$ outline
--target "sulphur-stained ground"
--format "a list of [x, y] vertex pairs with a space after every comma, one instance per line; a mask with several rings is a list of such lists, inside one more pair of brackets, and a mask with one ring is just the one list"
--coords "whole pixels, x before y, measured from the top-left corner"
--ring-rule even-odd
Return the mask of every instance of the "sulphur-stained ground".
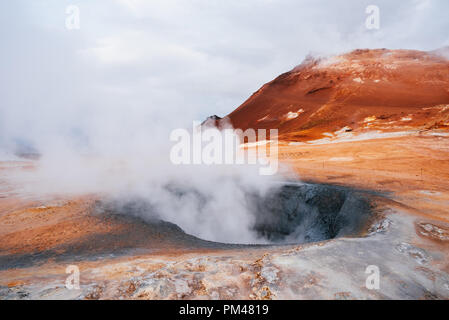
[[[446, 136], [435, 134], [410, 134], [403, 136], [345, 140], [331, 139], [325, 142], [294, 144], [280, 141], [278, 156], [282, 162], [291, 166], [302, 180], [320, 183], [344, 185], [378, 192], [372, 199], [383, 218], [371, 227], [364, 237], [342, 238], [311, 244], [270, 246], [226, 245], [202, 240], [186, 234], [176, 226], [169, 223], [150, 223], [131, 217], [96, 212], [95, 208], [102, 197], [94, 195], [37, 199], [21, 194], [15, 186], [8, 186], [3, 182], [0, 197], [0, 298], [5, 299], [449, 299], [449, 143]], [[80, 270], [80, 288], [66, 288], [67, 266], [75, 265]], [[32, 162], [2, 162], [0, 171], [2, 176], [10, 170], [28, 170]], [[378, 287], [373, 284], [373, 270], [378, 271], [379, 277]]]
[[[384, 299], [392, 298], [407, 299], [426, 299], [449, 298], [449, 279], [447, 272], [447, 255], [436, 246], [422, 241], [415, 234], [407, 235], [408, 231], [413, 230], [415, 221], [403, 213], [391, 209], [387, 223], [375, 230], [371, 236], [363, 239], [340, 239], [323, 243], [298, 246], [209, 250], [193, 250], [182, 252], [172, 252], [168, 249], [157, 253], [143, 253], [132, 251], [119, 255], [103, 255], [92, 257], [74, 257], [67, 260], [55, 261], [51, 259], [35, 265], [1, 270], [2, 287], [1, 292], [2, 298], [11, 299], [228, 299]], [[65, 287], [66, 267], [70, 264], [76, 264], [80, 270], [80, 289], [69, 290]], [[380, 273], [379, 290], [371, 290], [366, 287], [367, 269], [371, 265], [378, 266]]]

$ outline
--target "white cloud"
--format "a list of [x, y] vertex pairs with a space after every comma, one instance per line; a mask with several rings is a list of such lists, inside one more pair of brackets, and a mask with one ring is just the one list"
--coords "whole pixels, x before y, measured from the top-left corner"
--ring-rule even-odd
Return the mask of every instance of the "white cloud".
[[104, 63], [114, 64], [119, 63], [129, 63], [136, 62], [144, 58], [144, 49], [140, 46], [130, 45], [129, 41], [130, 34], [125, 37], [113, 36], [102, 38], [97, 41], [97, 46], [91, 48], [80, 50], [80, 53], [83, 55], [93, 57], [99, 60], [99, 62]]
[[80, 50], [79, 53], [88, 58], [93, 58], [102, 63], [114, 65], [119, 64], [130, 64], [134, 63], [138, 64], [147, 63], [147, 64], [164, 62], [182, 63], [184, 64], [200, 62], [207, 58], [205, 54], [184, 46], [162, 40], [155, 36], [146, 34], [147, 33], [136, 31], [131, 31], [98, 39], [96, 45], [90, 48]]

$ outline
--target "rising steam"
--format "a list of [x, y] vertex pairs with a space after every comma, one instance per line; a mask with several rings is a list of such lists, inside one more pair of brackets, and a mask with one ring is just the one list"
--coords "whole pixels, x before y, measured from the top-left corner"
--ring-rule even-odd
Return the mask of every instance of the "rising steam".
[[[147, 220], [158, 219], [174, 223], [181, 227], [185, 232], [207, 240], [231, 243], [253, 243], [264, 242], [253, 230], [254, 216], [247, 198], [248, 194], [263, 196], [273, 188], [272, 182], [278, 177], [259, 175], [259, 165], [203, 165], [175, 165], [169, 159], [171, 143], [168, 133], [154, 132], [155, 128], [127, 127], [125, 131], [122, 124], [122, 130], [113, 131], [87, 130], [75, 137], [54, 135], [46, 140], [38, 140], [28, 149], [38, 151], [40, 156], [33, 169], [15, 171], [7, 177], [9, 184], [16, 185], [22, 193], [35, 198], [50, 197], [54, 195], [64, 196], [95, 194], [104, 201], [114, 203], [119, 213], [121, 208], [133, 202], [145, 203], [145, 209], [132, 212], [121, 211], [125, 214], [136, 214]], [[87, 137], [84, 144], [79, 144], [80, 136]]]

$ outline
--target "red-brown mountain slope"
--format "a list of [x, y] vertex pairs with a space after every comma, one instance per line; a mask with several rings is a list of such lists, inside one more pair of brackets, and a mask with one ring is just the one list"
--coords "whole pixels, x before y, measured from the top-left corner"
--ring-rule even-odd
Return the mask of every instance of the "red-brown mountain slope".
[[280, 139], [292, 141], [304, 141], [322, 138], [324, 133], [340, 131], [338, 130], [361, 132], [369, 130], [394, 131], [412, 129], [422, 130], [437, 129], [449, 130], [449, 60], [436, 51], [428, 52], [400, 50], [375, 49], [377, 50], [358, 50], [345, 54], [328, 58], [308, 58], [300, 65], [263, 86], [238, 108], [227, 116], [235, 128], [279, 128]]

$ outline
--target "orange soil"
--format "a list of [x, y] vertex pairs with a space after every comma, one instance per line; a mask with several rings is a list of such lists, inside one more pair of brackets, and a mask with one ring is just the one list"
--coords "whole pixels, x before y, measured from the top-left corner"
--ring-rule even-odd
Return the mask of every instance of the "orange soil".
[[434, 137], [406, 137], [348, 142], [333, 143], [320, 145], [305, 145], [293, 146], [282, 143], [279, 148], [279, 159], [293, 168], [302, 180], [324, 183], [346, 185], [388, 193], [392, 193], [390, 197], [408, 206], [418, 209], [422, 214], [449, 222], [449, 139]]

